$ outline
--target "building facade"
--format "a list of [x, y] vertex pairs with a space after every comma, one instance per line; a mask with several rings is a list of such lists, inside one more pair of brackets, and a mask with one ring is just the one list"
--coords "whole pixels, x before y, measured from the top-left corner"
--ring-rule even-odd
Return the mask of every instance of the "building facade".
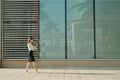
[[27, 54], [28, 52], [26, 44], [27, 38], [32, 35], [34, 39], [37, 44], [38, 44], [39, 48], [36, 50], [34, 52], [35, 57], [40, 67], [41, 66], [71, 66], [94, 67], [120, 67], [120, 42], [119, 44], [120, 38], [119, 36], [120, 32], [120, 17], [120, 13], [119, 9], [120, 5], [120, 1], [118, 0], [1, 0], [1, 15], [1, 23], [0, 21], [1, 27], [0, 26], [1, 33], [0, 40], [1, 46], [0, 51], [1, 67], [15, 67], [10, 63], [15, 64], [21, 64], [16, 67], [20, 67], [24, 66], [23, 62], [25, 63], [27, 58]]

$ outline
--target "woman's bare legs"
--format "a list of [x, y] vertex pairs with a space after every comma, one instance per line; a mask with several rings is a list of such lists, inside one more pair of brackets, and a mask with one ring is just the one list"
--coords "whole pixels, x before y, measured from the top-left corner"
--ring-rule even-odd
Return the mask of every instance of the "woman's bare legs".
[[36, 72], [38, 73], [37, 67], [35, 62], [31, 62], [33, 63], [33, 66]]
[[[34, 68], [37, 73], [38, 73], [37, 67], [35, 63], [36, 62], [32, 62]], [[26, 72], [28, 72], [28, 67], [29, 69], [30, 62], [27, 62], [26, 68]]]
[[29, 69], [30, 62], [27, 62], [26, 68], [26, 72], [28, 72], [28, 67]]

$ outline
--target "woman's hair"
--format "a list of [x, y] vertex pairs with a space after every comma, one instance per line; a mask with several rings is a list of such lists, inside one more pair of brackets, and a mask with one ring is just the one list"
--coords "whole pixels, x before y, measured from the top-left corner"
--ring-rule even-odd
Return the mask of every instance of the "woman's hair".
[[27, 41], [27, 43], [31, 43], [29, 42], [34, 38], [30, 37], [29, 37]]

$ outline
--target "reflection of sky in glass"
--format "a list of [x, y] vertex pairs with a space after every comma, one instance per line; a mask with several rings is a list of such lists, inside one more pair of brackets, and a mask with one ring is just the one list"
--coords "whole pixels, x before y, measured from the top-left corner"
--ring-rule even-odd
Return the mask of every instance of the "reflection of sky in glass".
[[[101, 2], [97, 0], [96, 3], [97, 7], [96, 5], [96, 18], [97, 16], [96, 20], [106, 20], [104, 19], [109, 20], [111, 20], [112, 17], [112, 21], [114, 19], [119, 19], [120, 10], [117, 9], [120, 7], [120, 0], [119, 1], [117, 0], [111, 0], [113, 1], [109, 0], [110, 1], [107, 0], [103, 1], [105, 0], [101, 0]], [[104, 3], [103, 4], [103, 2], [104, 2]]]
[[[65, 21], [64, 18], [65, 17], [64, 14], [65, 16], [64, 9], [64, 2], [63, 4], [64, 0], [40, 0], [40, 3], [44, 5], [45, 7], [44, 6], [44, 11], [46, 11], [48, 15], [49, 19], [58, 24], [58, 26], [56, 26], [60, 29], [59, 30], [63, 31], [61, 27], [65, 27], [64, 26], [63, 22]], [[40, 9], [40, 8], [39, 7], [39, 9]]]

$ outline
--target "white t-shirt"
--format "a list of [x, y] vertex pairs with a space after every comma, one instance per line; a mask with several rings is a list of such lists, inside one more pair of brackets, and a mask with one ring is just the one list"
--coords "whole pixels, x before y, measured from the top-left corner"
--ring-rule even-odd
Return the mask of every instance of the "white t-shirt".
[[32, 43], [28, 43], [27, 46], [29, 51], [33, 50], [32, 51], [34, 50], [34, 45], [33, 47]]

